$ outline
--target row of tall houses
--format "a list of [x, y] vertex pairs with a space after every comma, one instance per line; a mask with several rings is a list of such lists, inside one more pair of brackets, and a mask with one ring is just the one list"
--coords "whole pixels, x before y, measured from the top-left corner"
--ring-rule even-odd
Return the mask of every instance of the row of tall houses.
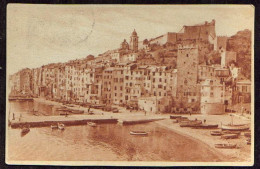
[[[90, 55], [86, 58], [70, 61], [66, 63], [51, 64], [33, 69], [25, 69], [15, 74], [10, 76], [9, 80], [11, 87], [12, 93], [31, 93], [36, 96], [59, 101], [68, 101], [74, 103], [83, 103], [130, 106], [149, 112], [166, 112], [191, 111], [200, 112], [206, 114], [210, 113], [214, 114], [223, 113], [228, 105], [232, 105], [240, 102], [250, 102], [251, 84], [250, 80], [246, 80], [241, 75], [240, 68], [235, 65], [236, 57], [236, 53], [226, 50], [227, 37], [217, 37], [215, 33], [215, 19], [211, 22], [190, 26], [184, 26], [181, 32], [177, 33], [169, 33], [153, 39], [145, 40], [141, 44], [138, 40], [138, 36], [135, 29], [131, 35], [129, 44], [125, 39], [120, 45], [120, 48], [108, 51], [96, 57]], [[177, 67], [169, 65], [150, 65], [138, 63], [139, 51], [145, 49], [148, 54], [150, 45], [154, 44], [159, 45], [164, 45], [171, 42], [176, 47], [177, 53]], [[216, 52], [220, 54], [221, 58], [221, 64], [210, 64], [204, 60], [211, 52]]]

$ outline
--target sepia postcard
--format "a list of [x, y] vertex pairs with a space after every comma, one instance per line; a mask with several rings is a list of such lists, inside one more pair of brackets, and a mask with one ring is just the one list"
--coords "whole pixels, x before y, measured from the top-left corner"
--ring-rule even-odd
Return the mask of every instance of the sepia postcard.
[[253, 5], [56, 5], [34, 4], [7, 4], [7, 36], [6, 125], [6, 164], [59, 165], [147, 166], [253, 166], [254, 160], [254, 9]]

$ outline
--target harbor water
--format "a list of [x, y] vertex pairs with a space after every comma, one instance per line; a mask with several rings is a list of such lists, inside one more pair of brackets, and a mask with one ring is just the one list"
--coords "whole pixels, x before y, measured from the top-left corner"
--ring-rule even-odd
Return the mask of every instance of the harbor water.
[[[119, 124], [100, 124], [96, 127], [92, 127], [87, 125], [75, 126], [66, 126], [65, 130], [53, 130], [49, 127], [35, 128], [31, 128], [30, 132], [23, 136], [21, 136], [21, 129], [13, 129], [9, 127], [7, 131], [8, 137], [7, 159], [10, 161], [20, 161], [24, 160], [29, 161], [170, 161], [174, 162], [187, 161], [193, 162], [214, 161], [221, 161], [218, 155], [209, 148], [209, 147], [202, 143], [178, 134], [173, 131], [162, 127], [155, 123], [146, 123], [148, 124], [128, 125], [124, 126]], [[33, 109], [43, 113], [37, 115], [56, 115], [55, 107], [42, 103], [28, 101], [26, 102], [10, 102], [12, 112], [20, 112], [27, 113]], [[138, 136], [130, 135], [128, 132], [138, 130], [149, 132], [147, 136]]]

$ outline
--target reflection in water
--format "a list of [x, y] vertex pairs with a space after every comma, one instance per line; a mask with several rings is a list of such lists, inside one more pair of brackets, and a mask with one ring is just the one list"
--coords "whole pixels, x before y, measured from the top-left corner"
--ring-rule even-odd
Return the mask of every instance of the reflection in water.
[[[100, 124], [95, 128], [87, 125], [79, 126], [66, 126], [64, 131], [58, 130], [52, 130], [51, 127], [35, 128], [31, 128], [31, 131], [23, 137], [20, 136], [20, 129], [14, 129], [8, 128], [8, 160], [51, 161], [101, 161], [99, 160], [114, 161], [220, 161], [220, 159], [206, 147], [202, 144], [196, 142], [173, 132], [167, 129], [161, 127], [154, 123], [150, 123], [148, 124], [144, 124], [124, 126], [117, 124]], [[142, 130], [148, 132], [148, 136], [136, 136], [128, 134], [132, 130]], [[39, 104], [31, 103], [27, 103], [33, 107], [37, 105], [40, 111], [48, 110], [53, 108], [52, 106], [48, 107]], [[25, 110], [29, 107], [24, 106], [24, 103], [19, 102], [19, 106], [15, 107], [18, 110]]]

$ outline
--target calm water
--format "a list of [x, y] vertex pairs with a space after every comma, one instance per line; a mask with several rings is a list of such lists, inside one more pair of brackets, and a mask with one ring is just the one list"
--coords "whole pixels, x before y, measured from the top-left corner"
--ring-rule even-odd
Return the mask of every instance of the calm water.
[[[107, 161], [113, 160], [124, 161], [220, 161], [219, 157], [202, 144], [198, 143], [167, 129], [161, 127], [154, 123], [124, 126], [117, 124], [101, 124], [94, 128], [86, 125], [84, 126], [67, 126], [64, 131], [57, 130], [53, 130], [49, 127], [35, 128], [31, 128], [31, 131], [23, 137], [20, 134], [20, 129], [14, 129], [8, 128], [8, 154], [9, 160], [43, 161], [98, 161], [102, 160]], [[39, 111], [46, 112], [46, 115], [49, 109], [53, 111], [48, 115], [55, 114], [52, 106], [30, 102], [12, 102], [11, 105], [12, 105], [11, 109], [17, 112], [24, 112], [37, 106]], [[149, 132], [148, 136], [133, 136], [128, 133], [132, 130], [144, 130]]]

